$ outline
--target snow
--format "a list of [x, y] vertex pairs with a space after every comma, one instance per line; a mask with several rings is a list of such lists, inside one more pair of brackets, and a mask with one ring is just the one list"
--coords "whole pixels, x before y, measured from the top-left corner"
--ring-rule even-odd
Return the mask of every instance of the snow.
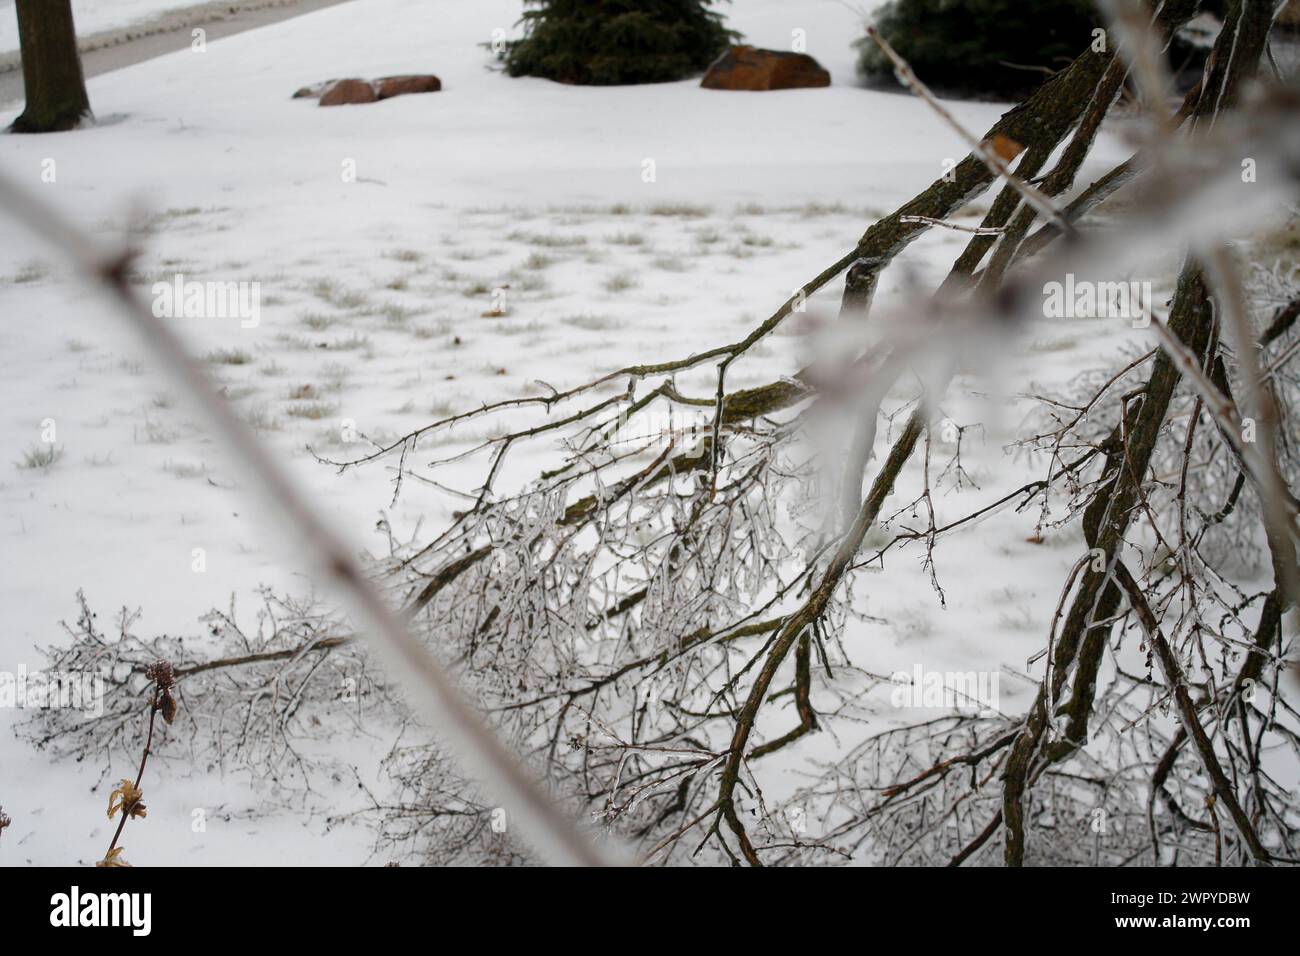
[[[84, 38], [99, 32], [141, 25], [165, 14], [205, 4], [209, 0], [73, 0], [73, 14], [79, 37]], [[0, 53], [17, 50], [19, 45], [14, 0], [0, 0]]]
[[[143, 210], [152, 217], [137, 268], [145, 285], [174, 277], [261, 283], [261, 321], [181, 320], [197, 354], [236, 349], [251, 361], [212, 369], [242, 413], [271, 426], [262, 433], [321, 508], [361, 547], [384, 551], [373, 526], [383, 512], [400, 538], [439, 526], [450, 513], [447, 499], [411, 485], [389, 513], [390, 473], [382, 467], [336, 475], [304, 450], [332, 451], [344, 419], [371, 436], [395, 436], [453, 409], [551, 384], [574, 384], [626, 361], [671, 358], [741, 335], [852, 245], [871, 220], [922, 189], [964, 152], [959, 139], [909, 96], [856, 87], [850, 42], [862, 33], [859, 14], [832, 0], [738, 0], [725, 8], [730, 22], [754, 45], [788, 48], [792, 29], [806, 30], [808, 51], [833, 73], [832, 88], [755, 94], [701, 90], [696, 82], [595, 90], [500, 75], [482, 44], [519, 20], [518, 0], [370, 0], [342, 5], [95, 78], [88, 84], [98, 126], [65, 135], [0, 138], [0, 166], [110, 242]], [[8, 219], [0, 219], [0, 343], [10, 370], [0, 382], [0, 448], [15, 462], [52, 418], [64, 456], [48, 471], [1, 469], [0, 670], [39, 666], [35, 648], [62, 640], [57, 621], [74, 616], [78, 587], [105, 621], [122, 605], [143, 608], [141, 633], [195, 633], [199, 614], [235, 599], [251, 612], [256, 585], [303, 586], [272, 527], [251, 511], [242, 482], [111, 312]], [[1039, 643], [1073, 551], [1028, 543], [1032, 518], [1000, 515], [952, 539], [939, 569], [949, 600], [941, 610], [911, 551], [891, 559], [889, 586], [867, 596], [868, 612], [893, 623], [857, 626], [849, 642], [871, 671], [909, 670], [919, 644], [944, 668], [988, 668], [990, 653], [1019, 669]], [[361, 863], [371, 838], [361, 826], [326, 829], [319, 814], [246, 815], [261, 799], [244, 778], [148, 774], [149, 825], [130, 828], [128, 859], [156, 863]], [[90, 862], [108, 841], [99, 767], [51, 763], [11, 734], [22, 712], [0, 711], [0, 802], [15, 821], [0, 843], [0, 864]], [[1049, 322], [995, 373], [1003, 381], [1062, 381], [1118, 331]], [[289, 96], [298, 87], [327, 78], [431, 71], [443, 78], [443, 92], [330, 110]], [[1005, 430], [967, 395], [952, 400], [952, 417], [968, 412], [990, 426], [968, 463], [988, 484], [942, 503], [955, 509], [1000, 495]], [[798, 366], [799, 338], [781, 334], [735, 369], [732, 385], [757, 384]], [[923, 280], [938, 277], [963, 244], [960, 234], [938, 231], [907, 252], [906, 264]], [[76, 4], [82, 31], [152, 13], [176, 0], [100, 3]], [[975, 131], [988, 128], [1005, 106], [954, 102], [952, 112]], [[320, 420], [293, 416], [291, 392], [307, 384], [323, 395]], [[508, 317], [484, 319], [494, 287], [510, 283]], [[514, 481], [528, 477], [547, 461], [537, 453], [511, 459]], [[840, 290], [835, 284], [810, 302], [813, 314], [832, 315]], [[187, 825], [196, 807], [224, 808], [200, 835]], [[906, 270], [890, 271], [882, 301], [898, 301]], [[1022, 709], [1028, 691], [1003, 684], [1003, 709]], [[1105, 138], [1091, 170], [1124, 155]], [[192, 571], [193, 549], [205, 550], [206, 572]], [[642, 181], [645, 160], [654, 160], [655, 182]], [[451, 473], [471, 487], [476, 468]]]

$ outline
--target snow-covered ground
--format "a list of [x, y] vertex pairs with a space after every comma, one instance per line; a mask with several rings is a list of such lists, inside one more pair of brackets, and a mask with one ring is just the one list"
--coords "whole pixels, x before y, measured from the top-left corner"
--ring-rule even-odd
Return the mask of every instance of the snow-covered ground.
[[[925, 187], [963, 150], [958, 138], [908, 96], [856, 87], [850, 43], [862, 33], [858, 15], [835, 0], [736, 0], [725, 12], [750, 43], [783, 49], [797, 28], [834, 79], [832, 88], [755, 94], [702, 90], [696, 81], [630, 88], [577, 88], [496, 73], [484, 43], [519, 20], [519, 0], [363, 0], [102, 76], [88, 84], [99, 126], [69, 134], [0, 138], [0, 166], [110, 242], [141, 212], [148, 218], [138, 270], [142, 284], [174, 277], [261, 283], [261, 321], [178, 320], [232, 400], [357, 546], [383, 551], [374, 523], [385, 513], [399, 538], [447, 520], [448, 500], [411, 485], [389, 514], [390, 473], [382, 467], [339, 475], [315, 463], [304, 447], [333, 451], [346, 420], [371, 437], [394, 436], [460, 407], [527, 391], [539, 377], [560, 388], [630, 360], [666, 359], [737, 337], [851, 246], [871, 220]], [[169, 384], [94, 294], [70, 282], [57, 261], [8, 219], [0, 218], [0, 349], [7, 361], [0, 387], [1, 671], [39, 665], [36, 648], [59, 640], [79, 587], [104, 620], [121, 606], [142, 607], [141, 633], [193, 633], [200, 613], [235, 599], [251, 611], [256, 585], [300, 586], [268, 522], [251, 510], [243, 486]], [[949, 598], [941, 610], [912, 553], [893, 558], [889, 586], [868, 597], [869, 612], [885, 622], [854, 625], [859, 664], [882, 674], [911, 663], [921, 645], [940, 667], [988, 668], [991, 657], [1019, 668], [1039, 645], [1073, 551], [1028, 543], [1033, 518], [1006, 514], [952, 538], [938, 567]], [[129, 858], [151, 863], [357, 863], [367, 858], [371, 836], [360, 826], [325, 831], [319, 817], [279, 812], [253, 819], [239, 813], [260, 800], [240, 777], [173, 776], [149, 787], [150, 825], [132, 828]], [[0, 863], [93, 861], [109, 835], [99, 767], [51, 763], [12, 735], [22, 711], [0, 711], [0, 803], [15, 821], [0, 843]], [[1058, 382], [1121, 346], [1124, 330], [1070, 320], [1044, 324], [998, 372], [1007, 381]], [[333, 76], [437, 72], [443, 92], [328, 110], [289, 96], [297, 87]], [[987, 424], [965, 462], [984, 487], [943, 501], [955, 510], [1004, 493], [1002, 445], [1010, 425], [961, 395], [948, 414]], [[799, 337], [781, 334], [735, 370], [731, 385], [757, 384], [797, 368]], [[928, 280], [940, 275], [964, 243], [961, 234], [940, 230], [906, 253], [907, 267]], [[63, 456], [48, 470], [13, 468], [52, 420]], [[1004, 107], [964, 102], [951, 108], [971, 129], [987, 129]], [[203, 834], [188, 827], [194, 807], [223, 808]], [[509, 284], [507, 317], [488, 318], [493, 289]], [[1029, 692], [1004, 685], [1003, 709], [1021, 710]], [[536, 472], [542, 456], [511, 459], [516, 480]], [[887, 306], [909, 272], [893, 269], [880, 295]], [[814, 314], [834, 311], [838, 284], [809, 304]], [[1106, 138], [1092, 162], [1119, 159], [1120, 146]], [[206, 552], [206, 572], [192, 571], [194, 548]]]
[[[167, 15], [211, 4], [211, 0], [73, 0], [73, 14], [79, 37], [83, 39], [93, 34], [135, 27], [154, 22]], [[0, 0], [0, 54], [17, 50], [19, 45], [14, 0]], [[275, 0], [260, 0], [260, 2], [275, 2]]]

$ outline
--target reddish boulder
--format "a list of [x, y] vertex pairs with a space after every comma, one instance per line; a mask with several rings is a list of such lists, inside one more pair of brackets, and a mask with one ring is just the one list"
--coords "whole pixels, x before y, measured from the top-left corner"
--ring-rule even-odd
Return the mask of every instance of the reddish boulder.
[[397, 76], [382, 77], [374, 81], [374, 86], [378, 99], [382, 100], [396, 96], [407, 94], [436, 92], [441, 90], [441, 83], [439, 77], [432, 75], [403, 75]]
[[323, 107], [338, 105], [367, 103], [376, 101], [378, 97], [371, 83], [361, 79], [350, 78], [334, 81], [320, 95], [319, 105]]
[[831, 82], [830, 74], [812, 57], [807, 54], [759, 49], [746, 45], [730, 47], [712, 63], [701, 82], [701, 87], [714, 89], [760, 91], [829, 86]]

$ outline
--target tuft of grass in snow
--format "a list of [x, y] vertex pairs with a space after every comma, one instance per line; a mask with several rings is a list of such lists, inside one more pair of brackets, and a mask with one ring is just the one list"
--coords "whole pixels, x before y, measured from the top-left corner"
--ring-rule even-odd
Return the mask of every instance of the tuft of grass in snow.
[[34, 445], [22, 453], [22, 458], [14, 464], [21, 470], [31, 470], [48, 471], [56, 462], [62, 458], [63, 450], [55, 445], [49, 444], [45, 445]]
[[[147, 233], [156, 232], [163, 227], [176, 221], [201, 215], [204, 211], [201, 207], [193, 206], [189, 207], [173, 207], [150, 215], [143, 224], [143, 231]], [[214, 209], [213, 212], [220, 211]]]
[[207, 472], [206, 465], [201, 464], [197, 465], [167, 461], [163, 466], [163, 470], [178, 478], [189, 479], [206, 476]]
[[998, 622], [1000, 626], [1009, 630], [1029, 632], [1038, 630], [1038, 626], [1034, 619], [1029, 607], [1021, 605], [999, 613]]
[[177, 432], [147, 419], [142, 429], [133, 429], [134, 439], [139, 443], [142, 439], [145, 444], [164, 445], [173, 444], [179, 436]]
[[481, 250], [483, 249], [459, 248], [449, 253], [449, 257], [454, 260], [468, 262], [491, 258], [500, 254], [499, 250], [493, 249]]
[[502, 324], [496, 327], [497, 334], [509, 336], [514, 336], [530, 332], [534, 333], [543, 331], [545, 326], [538, 321], [534, 320], [527, 323], [519, 324]]
[[49, 275], [49, 267], [41, 262], [32, 262], [22, 267], [14, 276], [12, 280], [13, 284], [32, 284], [40, 281]]
[[611, 294], [617, 294], [635, 288], [640, 284], [635, 274], [628, 271], [622, 271], [606, 278], [602, 283], [602, 287]]
[[539, 292], [548, 289], [548, 280], [543, 276], [535, 273], [529, 274], [523, 274], [513, 270], [508, 276], [511, 281], [511, 286], [514, 291], [521, 292]]
[[276, 431], [280, 430], [280, 424], [266, 405], [259, 405], [246, 411], [243, 416], [244, 421], [252, 428], [257, 431]]
[[554, 206], [547, 211], [553, 215], [565, 216], [569, 222], [579, 222], [586, 217], [622, 216], [631, 214], [633, 210], [631, 206], [625, 203], [616, 203], [609, 206], [573, 205]]
[[893, 617], [894, 627], [901, 643], [931, 637], [934, 632], [934, 625], [928, 613], [924, 609], [914, 607], [903, 610]]
[[358, 333], [354, 333], [350, 336], [345, 338], [335, 340], [328, 348], [338, 351], [348, 351], [361, 350], [369, 352], [371, 348], [371, 341], [369, 337]]
[[369, 298], [364, 292], [348, 289], [331, 279], [320, 279], [312, 283], [311, 292], [320, 299], [328, 304], [340, 309], [354, 310], [363, 308], [368, 304]]
[[1013, 605], [1024, 604], [1027, 600], [1033, 597], [1033, 592], [1013, 585], [1008, 585], [992, 592], [991, 597], [994, 603]]
[[234, 365], [234, 366], [251, 364], [255, 361], [248, 352], [238, 349], [216, 349], [209, 352], [206, 356], [206, 361], [212, 364]]
[[449, 418], [466, 409], [466, 403], [462, 400], [444, 398], [431, 401], [427, 412], [436, 420], [441, 420]]
[[586, 245], [588, 240], [585, 236], [569, 236], [533, 233], [517, 231], [508, 234], [507, 240], [547, 248], [572, 248]]
[[1037, 353], [1052, 353], [1072, 350], [1079, 345], [1079, 339], [1074, 336], [1066, 336], [1054, 339], [1041, 338], [1034, 340], [1028, 347], [1030, 352]]
[[411, 331], [415, 338], [422, 340], [426, 340], [446, 335], [450, 333], [452, 324], [445, 320], [442, 320], [431, 325], [421, 325], [414, 327]]
[[817, 218], [832, 215], [848, 214], [849, 210], [841, 203], [826, 204], [815, 202], [808, 202], [798, 209], [798, 215], [804, 218]]
[[337, 413], [338, 409], [337, 405], [319, 401], [311, 401], [309, 402], [301, 402], [289, 405], [285, 411], [289, 416], [314, 421], [329, 417]]
[[351, 371], [346, 365], [336, 362], [328, 362], [321, 367], [321, 377], [324, 389], [328, 391], [340, 391], [345, 387]]
[[711, 211], [710, 207], [702, 205], [683, 202], [679, 203], [661, 203], [652, 205], [648, 211], [650, 215], [657, 216], [691, 218], [702, 218], [710, 215]]
[[419, 311], [396, 303], [386, 303], [379, 309], [387, 325], [397, 328], [404, 327]]
[[334, 317], [315, 312], [301, 314], [300, 319], [302, 324], [315, 331], [323, 331], [335, 324], [336, 320]]
[[608, 331], [617, 329], [622, 327], [622, 323], [612, 318], [605, 316], [582, 314], [564, 317], [561, 321], [565, 324], [578, 328], [590, 331]]
[[275, 341], [288, 350], [297, 351], [303, 351], [312, 349], [315, 345], [312, 341], [304, 337], [287, 333], [278, 333], [275, 337]]

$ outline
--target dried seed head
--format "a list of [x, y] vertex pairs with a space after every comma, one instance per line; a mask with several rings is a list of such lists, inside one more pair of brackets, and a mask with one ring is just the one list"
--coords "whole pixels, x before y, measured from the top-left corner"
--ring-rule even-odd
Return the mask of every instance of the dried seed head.
[[175, 685], [175, 674], [171, 662], [160, 660], [148, 665], [145, 670], [145, 677], [155, 685], [159, 691], [166, 692]]
[[159, 701], [159, 708], [166, 723], [171, 724], [174, 720], [177, 710], [177, 704], [169, 690], [164, 690]]
[[109, 801], [108, 812], [109, 819], [113, 818], [119, 809], [127, 816], [144, 818], [147, 814], [146, 807], [142, 802], [143, 792], [129, 778], [124, 778], [120, 782], [118, 787], [111, 792]]
[[0, 831], [1, 831], [11, 825], [12, 821], [10, 817], [3, 812], [3, 808], [0, 806]]

